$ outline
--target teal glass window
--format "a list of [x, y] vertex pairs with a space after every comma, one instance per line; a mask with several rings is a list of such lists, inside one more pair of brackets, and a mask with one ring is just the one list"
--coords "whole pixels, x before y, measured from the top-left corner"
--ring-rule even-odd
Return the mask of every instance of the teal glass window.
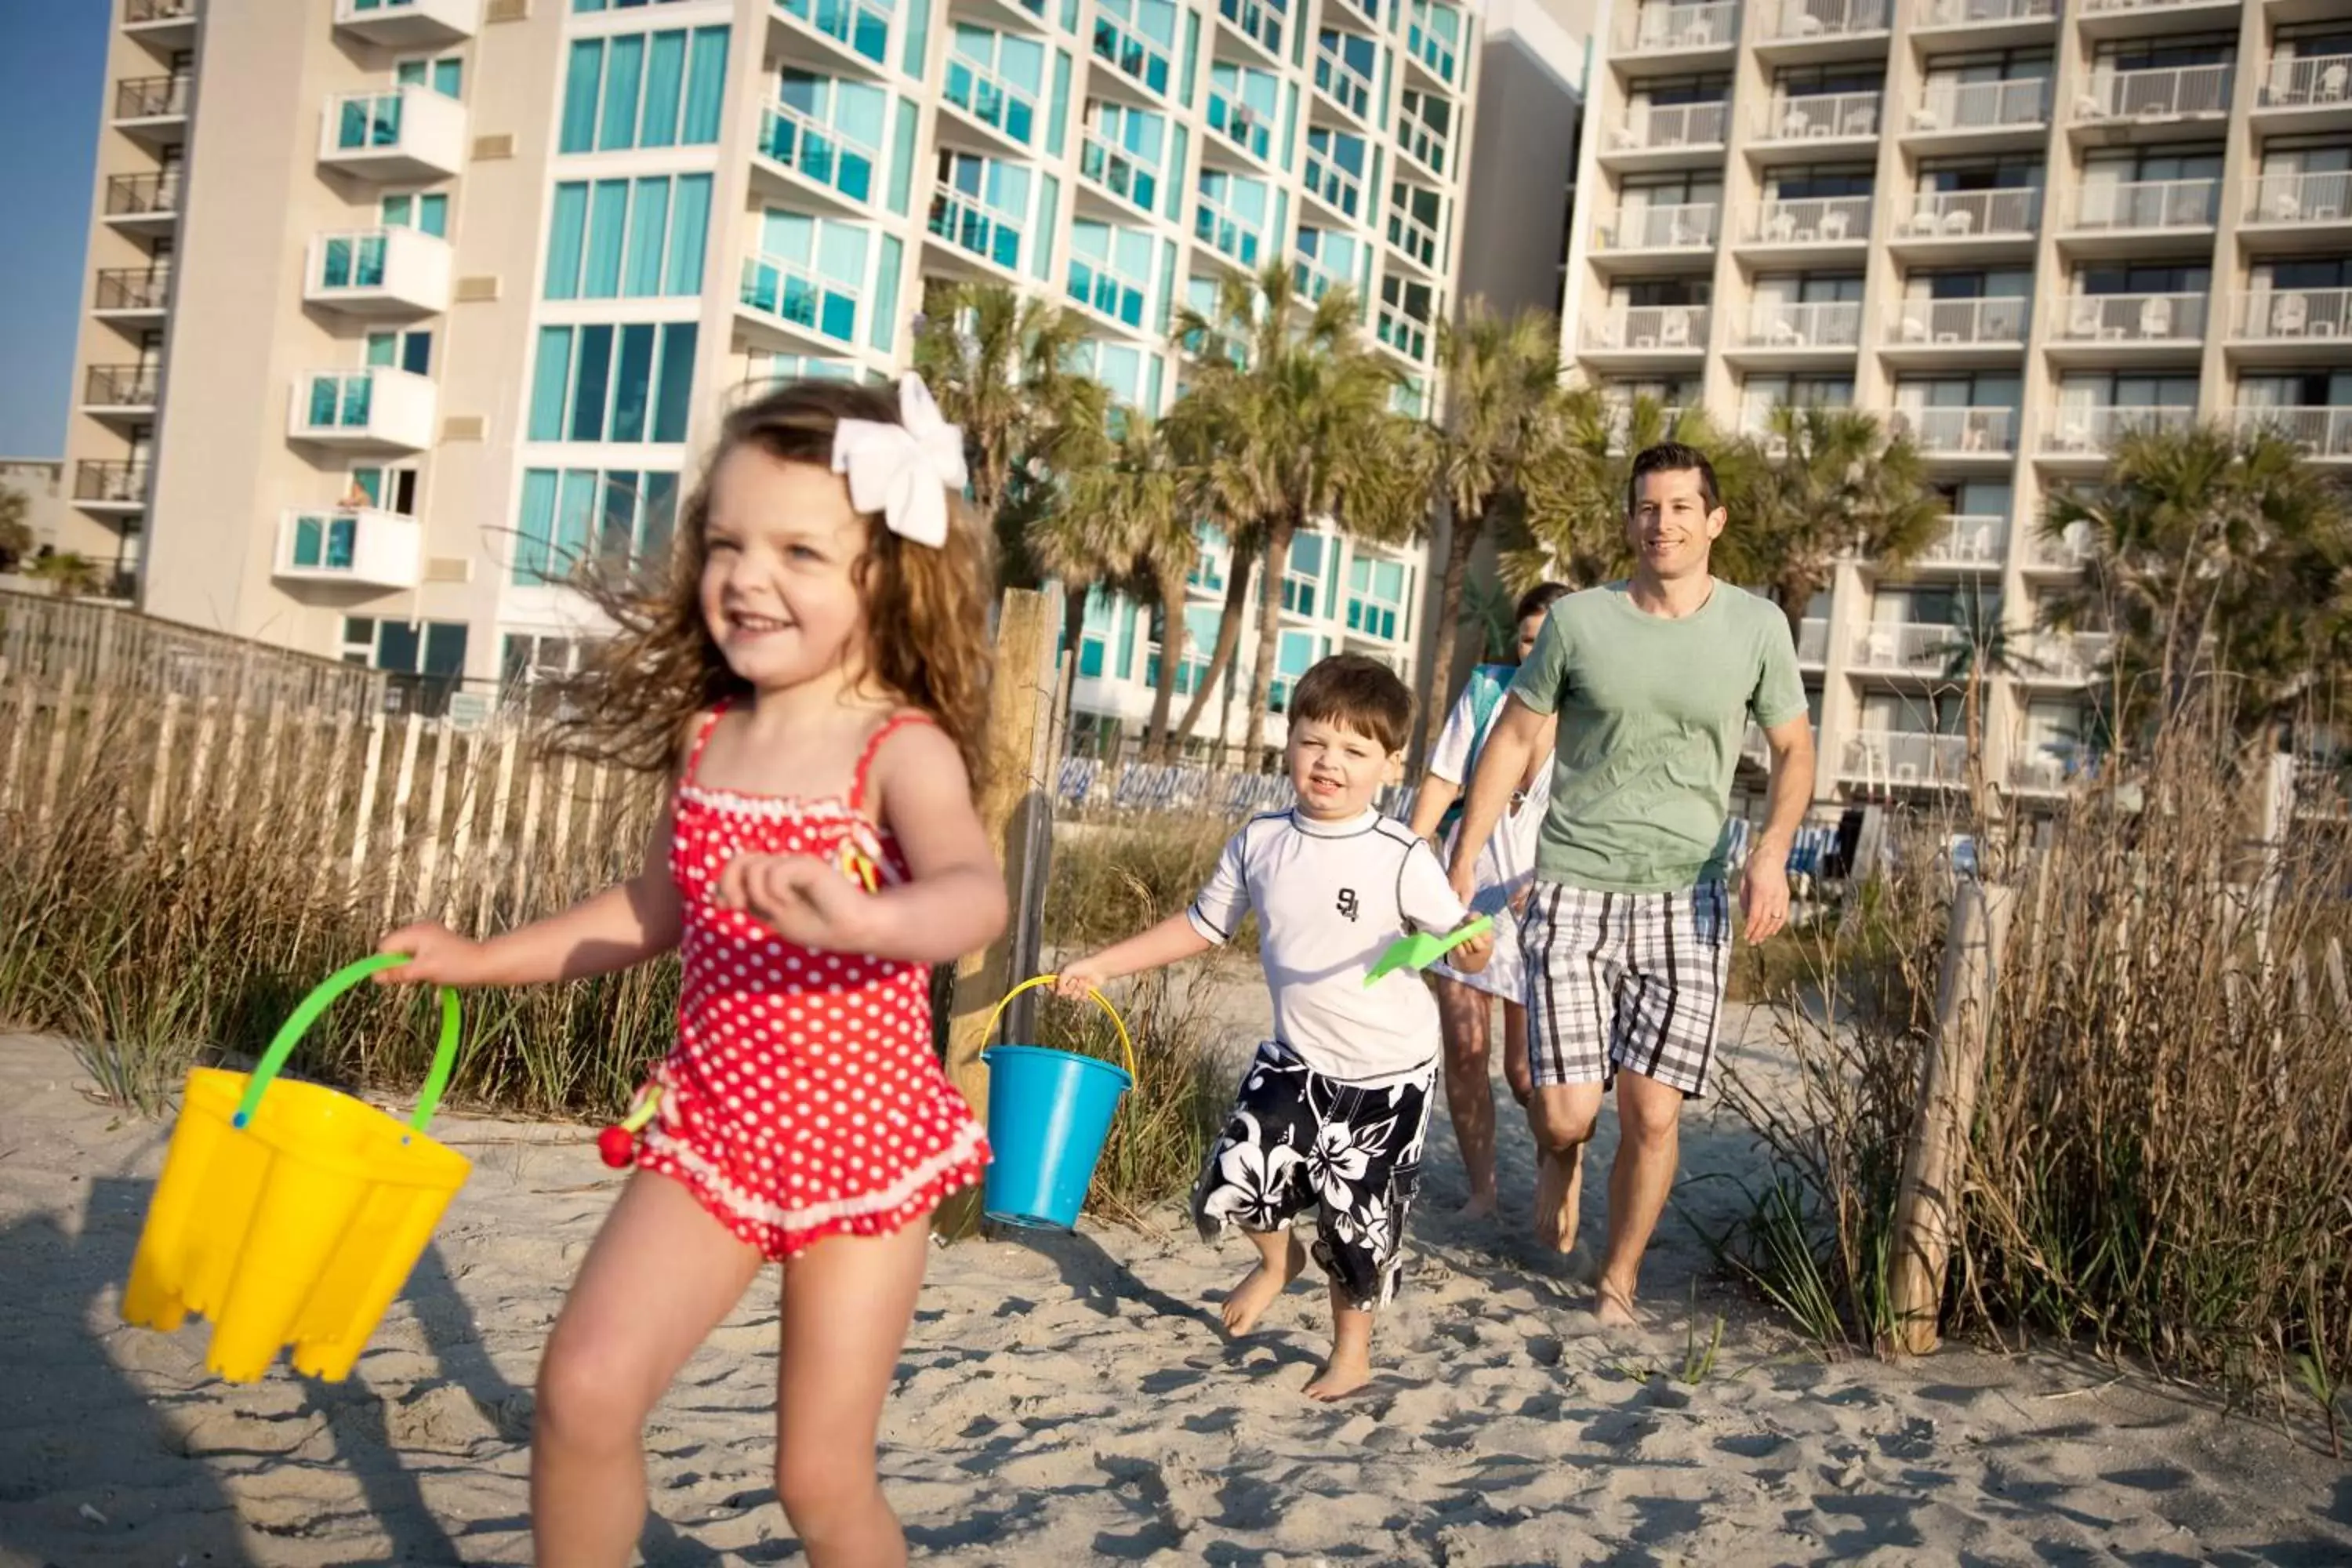
[[690, 411], [698, 327], [691, 322], [543, 328], [538, 344], [529, 428], [530, 441], [682, 442]]
[[399, 193], [384, 195], [380, 204], [380, 218], [385, 227], [411, 227], [439, 237], [446, 237], [448, 196], [443, 193]]
[[650, 47], [639, 144], [646, 147], [673, 146], [677, 140], [678, 114], [684, 84], [688, 36], [683, 30], [653, 34]]
[[653, 175], [633, 181], [562, 182], [555, 187], [542, 294], [551, 300], [697, 295], [701, 290], [712, 176], [706, 174]]
[[571, 46], [558, 146], [559, 153], [576, 153], [593, 151], [604, 42], [600, 39], [577, 40]]
[[597, 143], [598, 151], [625, 150], [637, 145], [638, 120], [646, 39], [644, 35], [627, 35], [608, 39]]
[[719, 26], [574, 41], [569, 57], [557, 150], [568, 153], [711, 143], [717, 142], [724, 99], [730, 29]]
[[463, 65], [461, 60], [454, 57], [430, 60], [416, 59], [399, 62], [394, 68], [395, 83], [404, 86], [425, 86], [446, 97], [457, 100], [462, 97]]

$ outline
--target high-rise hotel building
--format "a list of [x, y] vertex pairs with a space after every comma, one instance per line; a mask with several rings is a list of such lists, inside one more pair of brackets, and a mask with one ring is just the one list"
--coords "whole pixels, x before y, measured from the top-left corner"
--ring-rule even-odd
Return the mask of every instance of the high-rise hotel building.
[[[1474, 13], [1442, 0], [117, 0], [68, 447], [68, 549], [126, 566], [146, 611], [410, 675], [435, 699], [452, 682], [523, 681], [572, 658], [584, 610], [560, 578], [575, 560], [659, 551], [720, 412], [747, 384], [791, 374], [886, 375], [905, 363], [928, 282], [950, 278], [1001, 282], [1064, 302], [1088, 328], [1084, 366], [1125, 403], [1157, 412], [1180, 395], [1186, 367], [1167, 345], [1171, 312], [1234, 271], [1284, 261], [1310, 292], [1344, 281], [1360, 292], [1368, 336], [1404, 376], [1403, 404], [1427, 405], [1438, 320], [1454, 308], [1479, 46]], [[1278, 677], [1344, 643], [1412, 667], [1425, 550], [1381, 550], [1313, 532], [1286, 563]], [[1108, 596], [1092, 605], [1079, 657], [1078, 706], [1100, 718], [1140, 719], [1160, 646], [1150, 613]], [[1205, 658], [1229, 562], [1213, 535], [1183, 625], [1185, 683]]]
[[1969, 597], [1981, 595], [2017, 632], [2018, 670], [1992, 683], [1990, 762], [2021, 792], [2056, 792], [2076, 763], [2083, 687], [2102, 652], [2098, 635], [2035, 632], [2041, 596], [2078, 572], [2077, 541], [2044, 539], [2036, 522], [2053, 488], [2097, 479], [2119, 432], [2200, 419], [2283, 431], [2319, 463], [2352, 464], [2352, 0], [1708, 0], [1708, 4], [1616, 4], [1599, 22], [1566, 289], [1566, 350], [1581, 377], [1624, 400], [1643, 394], [1752, 429], [1777, 402], [1872, 410], [1919, 446], [1953, 516], [1947, 535], [1906, 575], [1853, 561], [1810, 609], [1799, 642], [1821, 731], [1819, 795], [1937, 789], [1962, 773], [1959, 706], [1937, 689]]

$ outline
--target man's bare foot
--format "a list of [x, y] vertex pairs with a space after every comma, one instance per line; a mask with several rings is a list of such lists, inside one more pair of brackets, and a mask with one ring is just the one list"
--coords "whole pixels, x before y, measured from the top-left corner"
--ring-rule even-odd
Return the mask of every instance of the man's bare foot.
[[1592, 1309], [1594, 1319], [1601, 1326], [1637, 1326], [1639, 1321], [1629, 1294], [1604, 1281], [1598, 1287]]
[[1295, 1237], [1289, 1237], [1280, 1272], [1270, 1270], [1263, 1260], [1230, 1291], [1222, 1307], [1222, 1320], [1230, 1337], [1239, 1338], [1250, 1332], [1264, 1311], [1303, 1270], [1307, 1258], [1304, 1248]]
[[1371, 1371], [1367, 1354], [1335, 1348], [1333, 1352], [1303, 1391], [1308, 1398], [1322, 1402], [1332, 1402], [1342, 1398], [1364, 1387], [1370, 1381]]
[[1538, 1241], [1563, 1254], [1574, 1250], [1580, 1220], [1581, 1157], [1580, 1145], [1565, 1155], [1538, 1150], [1537, 1190], [1535, 1199], [1535, 1228]]
[[1473, 1193], [1458, 1211], [1458, 1217], [1474, 1220], [1486, 1219], [1494, 1215], [1497, 1207], [1497, 1195], [1492, 1191], [1485, 1193]]

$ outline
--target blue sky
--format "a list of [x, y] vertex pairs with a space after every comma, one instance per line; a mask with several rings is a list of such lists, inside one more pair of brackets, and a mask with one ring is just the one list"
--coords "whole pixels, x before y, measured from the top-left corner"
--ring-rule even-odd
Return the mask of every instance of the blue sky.
[[11, 216], [0, 227], [0, 456], [61, 456], [81, 287], [111, 0], [0, 0], [0, 211]]

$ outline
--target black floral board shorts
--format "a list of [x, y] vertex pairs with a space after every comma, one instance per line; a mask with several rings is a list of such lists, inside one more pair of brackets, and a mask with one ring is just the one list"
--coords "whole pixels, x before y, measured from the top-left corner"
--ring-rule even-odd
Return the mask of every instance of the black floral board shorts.
[[1315, 1211], [1318, 1234], [1312, 1255], [1352, 1305], [1369, 1311], [1391, 1301], [1400, 1272], [1406, 1217], [1415, 1194], [1437, 1062], [1372, 1082], [1351, 1082], [1318, 1074], [1286, 1046], [1272, 1041], [1262, 1044], [1244, 1076], [1234, 1105], [1192, 1193], [1192, 1214], [1202, 1239], [1216, 1239], [1230, 1225], [1260, 1233], [1286, 1229], [1299, 1215]]

